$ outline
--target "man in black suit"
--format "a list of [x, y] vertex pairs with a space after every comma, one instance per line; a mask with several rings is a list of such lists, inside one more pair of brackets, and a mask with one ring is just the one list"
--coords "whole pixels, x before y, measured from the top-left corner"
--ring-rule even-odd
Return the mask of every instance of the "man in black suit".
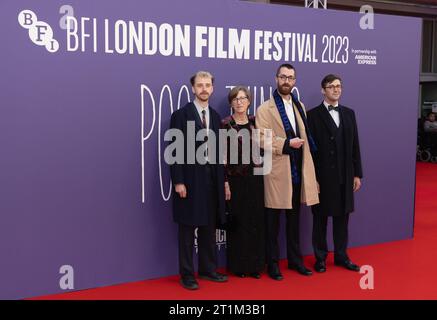
[[324, 100], [321, 104], [308, 112], [308, 123], [317, 147], [315, 159], [316, 174], [320, 191], [320, 204], [312, 206], [313, 218], [313, 234], [312, 239], [316, 262], [314, 267], [316, 272], [326, 272], [326, 259], [328, 252], [326, 236], [328, 216], [332, 216], [333, 224], [334, 252], [334, 263], [351, 271], [360, 271], [359, 267], [350, 260], [347, 253], [348, 239], [348, 228], [349, 214], [354, 211], [354, 193], [361, 188], [362, 169], [357, 126], [354, 111], [338, 103], [342, 92], [342, 79], [336, 75], [330, 74], [325, 76], [321, 83]]
[[[198, 243], [199, 277], [205, 279], [217, 282], [227, 282], [227, 276], [216, 272], [217, 265], [216, 242], [216, 221], [223, 222], [225, 209], [224, 182], [224, 166], [218, 162], [219, 144], [208, 142], [208, 138], [219, 137], [219, 131], [221, 122], [219, 114], [209, 106], [209, 98], [213, 91], [214, 77], [208, 72], [200, 71], [191, 77], [192, 92], [195, 96], [194, 100], [172, 114], [170, 128], [180, 130], [184, 136], [182, 162], [170, 164], [171, 175], [175, 193], [173, 197], [173, 213], [174, 221], [179, 224], [179, 270], [181, 277], [180, 283], [185, 288], [191, 290], [198, 289], [198, 284], [194, 276], [193, 257], [194, 235], [195, 228], [198, 227]], [[204, 135], [203, 141], [188, 141], [195, 139], [200, 130]]]

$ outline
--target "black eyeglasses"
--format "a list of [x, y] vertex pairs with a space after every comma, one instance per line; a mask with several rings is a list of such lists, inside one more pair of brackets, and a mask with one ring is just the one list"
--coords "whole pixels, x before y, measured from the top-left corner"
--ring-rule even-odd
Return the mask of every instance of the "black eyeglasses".
[[329, 89], [331, 90], [338, 89], [342, 89], [342, 85], [328, 85], [330, 86], [326, 86], [325, 89]]
[[235, 98], [234, 98], [231, 100], [233, 104], [234, 103], [243, 102], [247, 99], [249, 98], [246, 96], [245, 97]]
[[296, 80], [296, 77], [292, 76], [278, 75], [277, 77], [283, 81], [285, 82], [287, 80], [291, 82], [291, 81]]

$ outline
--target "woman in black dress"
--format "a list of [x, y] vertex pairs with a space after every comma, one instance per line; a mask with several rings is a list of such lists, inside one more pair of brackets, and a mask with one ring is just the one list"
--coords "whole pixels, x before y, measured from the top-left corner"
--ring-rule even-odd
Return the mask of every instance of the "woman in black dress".
[[[247, 115], [247, 111], [251, 102], [251, 96], [249, 90], [243, 86], [237, 86], [230, 91], [228, 99], [233, 111], [232, 115], [222, 120], [222, 127], [228, 130], [234, 130], [238, 137], [237, 139], [229, 138], [227, 142], [226, 169], [226, 180], [225, 187], [227, 195], [230, 199], [229, 205], [232, 216], [231, 226], [227, 229], [227, 265], [229, 271], [240, 277], [250, 276], [259, 279], [265, 263], [264, 210], [263, 175], [254, 175], [254, 168], [261, 166], [258, 160], [253, 157], [252, 148], [258, 146], [252, 140], [252, 131], [255, 127], [255, 117]], [[238, 150], [237, 154], [233, 151], [233, 147]]]

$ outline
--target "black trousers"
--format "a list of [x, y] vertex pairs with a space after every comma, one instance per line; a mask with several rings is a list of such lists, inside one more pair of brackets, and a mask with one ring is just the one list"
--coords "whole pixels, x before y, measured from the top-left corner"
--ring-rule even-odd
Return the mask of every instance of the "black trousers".
[[181, 277], [194, 278], [193, 253], [196, 227], [198, 228], [197, 233], [198, 263], [198, 269], [199, 273], [205, 273], [214, 272], [217, 267], [216, 236], [216, 226], [218, 199], [218, 193], [214, 167], [207, 165], [207, 190], [203, 196], [208, 196], [208, 212], [204, 213], [209, 215], [208, 225], [202, 226], [190, 226], [179, 224], [178, 240], [179, 244], [179, 272]]
[[[348, 238], [348, 228], [349, 214], [343, 214], [345, 215], [332, 216], [333, 226], [334, 254], [334, 261], [342, 262], [350, 259], [347, 254]], [[313, 248], [316, 260], [325, 261], [328, 254], [327, 235], [327, 230], [328, 216], [317, 214], [313, 214], [313, 231], [312, 240]]]
[[[292, 209], [285, 209], [286, 221], [286, 231], [287, 253], [288, 265], [303, 265], [302, 255], [300, 249], [299, 232], [300, 210], [301, 184], [293, 184]], [[280, 214], [283, 209], [278, 209], [266, 208], [265, 216], [266, 226], [266, 263], [269, 265], [277, 264], [280, 257], [280, 253], [278, 240], [279, 228]]]

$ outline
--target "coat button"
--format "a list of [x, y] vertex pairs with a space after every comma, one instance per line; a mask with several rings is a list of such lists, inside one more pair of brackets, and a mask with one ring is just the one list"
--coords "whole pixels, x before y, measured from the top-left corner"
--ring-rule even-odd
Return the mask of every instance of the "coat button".
[[330, 140], [334, 140], [334, 137], [332, 136], [331, 135]]
[[330, 152], [331, 155], [334, 155], [335, 152], [332, 150]]

